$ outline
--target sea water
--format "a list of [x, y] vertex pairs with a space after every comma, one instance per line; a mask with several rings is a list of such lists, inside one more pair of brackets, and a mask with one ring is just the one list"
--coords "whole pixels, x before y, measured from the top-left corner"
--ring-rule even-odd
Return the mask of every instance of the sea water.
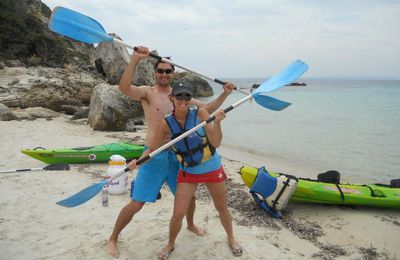
[[[222, 146], [219, 150], [222, 155], [255, 166], [265, 166], [269, 169], [302, 177], [315, 177], [319, 173], [329, 170], [335, 170], [340, 171], [343, 181], [375, 182], [388, 183], [391, 179], [400, 178], [400, 81], [356, 80], [324, 80], [300, 79], [299, 82], [304, 82], [308, 86], [287, 86], [269, 94], [274, 97], [293, 103], [287, 108], [279, 112], [269, 110], [252, 101], [244, 104], [231, 111], [223, 122], [223, 141]], [[249, 87], [255, 83], [262, 83], [261, 79], [226, 79], [241, 87]], [[246, 96], [235, 91], [225, 102], [223, 108]], [[215, 84], [213, 88], [216, 95], [222, 92], [222, 87]]]

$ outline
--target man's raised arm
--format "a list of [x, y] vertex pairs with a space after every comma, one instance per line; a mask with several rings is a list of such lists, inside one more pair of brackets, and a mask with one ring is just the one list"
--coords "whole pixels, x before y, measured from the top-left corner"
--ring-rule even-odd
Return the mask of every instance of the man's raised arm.
[[124, 94], [130, 97], [131, 99], [139, 101], [143, 99], [144, 98], [146, 93], [144, 89], [139, 87], [133, 86], [132, 84], [137, 66], [141, 59], [149, 57], [148, 56], [149, 52], [147, 48], [142, 46], [139, 46], [137, 51], [136, 51], [132, 54], [130, 62], [122, 75], [122, 76], [119, 83], [119, 90]]
[[195, 100], [199, 103], [195, 104], [197, 105], [204, 108], [211, 114], [217, 110], [223, 103], [226, 99], [232, 92], [235, 88], [235, 85], [232, 83], [228, 82], [228, 83], [224, 85], [224, 91], [215, 99], [211, 101], [207, 104], [204, 104], [199, 101]]

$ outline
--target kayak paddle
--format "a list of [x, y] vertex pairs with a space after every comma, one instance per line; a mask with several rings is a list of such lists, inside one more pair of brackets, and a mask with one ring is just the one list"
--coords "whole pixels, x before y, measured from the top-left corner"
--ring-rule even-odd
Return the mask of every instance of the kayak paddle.
[[[275, 76], [261, 84], [254, 92], [225, 109], [224, 112], [227, 113], [236, 107], [253, 98], [257, 101], [259, 99], [263, 97], [263, 93], [274, 91], [290, 83], [300, 77], [308, 69], [308, 65], [301, 61], [297, 60], [291, 64], [284, 70]], [[124, 173], [129, 171], [128, 166], [126, 168], [109, 179], [93, 184], [90, 186], [72, 196], [63, 200], [57, 202], [58, 205], [69, 207], [74, 207], [82, 204], [89, 200], [99, 193], [103, 188], [103, 186], [111, 183], [115, 179], [123, 175]], [[215, 120], [215, 116], [210, 116], [209, 118], [183, 134], [167, 143], [144, 157], [140, 159], [135, 164], [139, 165], [186, 137], [192, 133], [203, 127], [207, 124]], [[274, 103], [274, 99], [270, 97], [267, 98]], [[276, 105], [280, 106], [281, 104]]]
[[[102, 25], [96, 20], [85, 15], [67, 8], [58, 6], [54, 9], [49, 22], [49, 27], [52, 31], [62, 35], [67, 36], [76, 40], [90, 44], [105, 42], [116, 42], [136, 51], [137, 47], [132, 46], [107, 34]], [[290, 105], [290, 103], [273, 98], [264, 96], [262, 96], [255, 102], [266, 108], [276, 111], [280, 111]], [[168, 63], [185, 70], [198, 75], [204, 78], [224, 86], [226, 82], [203, 74], [178, 64], [168, 59], [149, 52], [149, 56], [165, 63]], [[237, 91], [246, 95], [250, 94], [246, 91], [236, 88]]]
[[0, 171], [0, 173], [4, 173], [19, 172], [31, 171], [42, 170], [50, 171], [63, 170], [69, 170], [70, 168], [71, 167], [67, 164], [53, 164], [42, 168], [36, 168], [24, 169], [10, 170], [6, 170]]

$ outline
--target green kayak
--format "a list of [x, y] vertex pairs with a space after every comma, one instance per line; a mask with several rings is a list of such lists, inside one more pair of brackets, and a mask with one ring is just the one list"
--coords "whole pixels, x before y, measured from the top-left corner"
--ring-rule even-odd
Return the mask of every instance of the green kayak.
[[[313, 203], [351, 205], [373, 206], [377, 207], [400, 208], [400, 193], [399, 180], [392, 180], [391, 185], [379, 184], [358, 184], [328, 183], [320, 180], [316, 180], [297, 178], [298, 180], [297, 186], [289, 200], [292, 202]], [[271, 179], [276, 178], [282, 174], [270, 172], [264, 169], [264, 167], [258, 168], [245, 166], [241, 168], [240, 172], [243, 182], [250, 188], [252, 188], [255, 182], [261, 183], [260, 179], [262, 179], [262, 185], [258, 185], [258, 187], [265, 187], [265, 189], [271, 189], [271, 187], [276, 187], [270, 185]]]
[[116, 143], [113, 143], [87, 147], [81, 147], [66, 149], [45, 149], [41, 147], [38, 147], [34, 149], [27, 149], [21, 150], [21, 152], [36, 159], [48, 164], [57, 164], [61, 163], [76, 164], [83, 163], [106, 162], [108, 161], [111, 155], [118, 154], [126, 158], [127, 160], [132, 159], [139, 158], [144, 151], [145, 147], [141, 145], [131, 144], [129, 143], [120, 142]]

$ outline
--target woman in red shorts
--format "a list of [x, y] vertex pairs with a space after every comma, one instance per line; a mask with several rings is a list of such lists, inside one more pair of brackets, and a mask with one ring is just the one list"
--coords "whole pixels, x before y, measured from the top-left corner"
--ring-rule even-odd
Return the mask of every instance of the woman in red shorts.
[[[189, 207], [191, 199], [194, 195], [199, 183], [205, 183], [220, 217], [220, 220], [228, 238], [228, 244], [234, 256], [242, 256], [242, 249], [238, 242], [234, 239], [232, 224], [232, 219], [227, 206], [227, 200], [225, 186], [226, 175], [222, 167], [220, 156], [216, 153], [215, 148], [219, 147], [222, 139], [221, 122], [225, 117], [225, 113], [221, 110], [215, 114], [216, 119], [202, 128], [175, 144], [173, 149], [177, 156], [180, 163], [180, 168], [177, 181], [178, 182], [177, 189], [175, 196], [173, 213], [170, 223], [168, 244], [159, 252], [158, 257], [161, 259], [167, 259], [169, 255], [174, 249], [175, 241], [181, 229], [183, 219]], [[202, 122], [206, 120], [209, 116], [208, 112], [202, 108], [190, 107], [189, 104], [193, 94], [193, 87], [190, 82], [183, 80], [179, 80], [172, 84], [173, 89], [170, 98], [174, 105], [174, 109], [172, 113], [168, 114], [160, 124], [159, 134], [150, 145], [150, 151], [154, 150], [163, 144], [166, 139], [173, 139]]]

